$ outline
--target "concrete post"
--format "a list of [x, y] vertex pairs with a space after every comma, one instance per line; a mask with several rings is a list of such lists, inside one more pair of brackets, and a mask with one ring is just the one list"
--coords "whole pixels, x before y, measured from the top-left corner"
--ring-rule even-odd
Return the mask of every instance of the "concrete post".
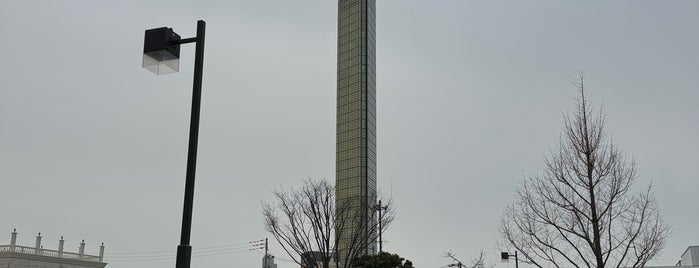
[[41, 246], [41, 234], [39, 231], [37, 238], [36, 236], [35, 250], [35, 254], [40, 254]]
[[99, 262], [103, 262], [104, 254], [105, 247], [103, 242], [100, 247], [99, 256]]
[[14, 251], [16, 245], [17, 235], [16, 230], [15, 228], [11, 234], [10, 249], [11, 252], [15, 252]]
[[63, 256], [64, 246], [64, 240], [62, 235], [60, 241], [59, 239], [58, 252], [58, 256], [59, 258]]
[[79, 251], [79, 257], [82, 259], [84, 256], [85, 245], [84, 238], [80, 244]]

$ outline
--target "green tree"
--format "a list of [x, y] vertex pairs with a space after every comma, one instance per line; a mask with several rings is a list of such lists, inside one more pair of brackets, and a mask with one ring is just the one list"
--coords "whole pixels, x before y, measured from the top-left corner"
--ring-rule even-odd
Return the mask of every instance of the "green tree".
[[381, 252], [376, 255], [366, 255], [355, 259], [352, 263], [352, 267], [361, 268], [414, 268], [412, 262], [403, 258], [398, 255], [385, 252]]

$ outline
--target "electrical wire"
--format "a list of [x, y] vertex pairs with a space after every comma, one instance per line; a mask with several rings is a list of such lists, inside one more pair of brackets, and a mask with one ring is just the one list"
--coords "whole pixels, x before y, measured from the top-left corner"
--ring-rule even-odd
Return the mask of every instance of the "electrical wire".
[[[242, 250], [240, 251], [250, 250], [249, 246], [244, 248], [240, 248], [222, 249], [215, 250], [201, 251], [194, 251], [193, 254], [209, 254], [234, 252], [235, 251]], [[124, 256], [117, 256], [111, 257], [108, 259], [121, 259], [140, 258], [144, 258], [165, 257], [169, 257], [176, 256], [176, 252], [171, 254], [167, 254], [163, 255], [162, 254], [154, 255], [146, 255]]]
[[[292, 263], [296, 263], [296, 262], [290, 259], [284, 258], [285, 257], [274, 256], [275, 260], [277, 260]], [[256, 252], [260, 254], [260, 255], [264, 255], [264, 252], [258, 251], [258, 249], [254, 249], [254, 252]], [[261, 249], [265, 249], [263, 248], [258, 248]]]
[[[200, 247], [192, 250], [202, 250], [218, 248], [229, 247], [244, 247], [253, 244], [260, 244], [265, 240], [255, 240], [255, 241], [236, 243], [235, 243], [224, 245], [205, 247]], [[110, 254], [119, 255], [141, 254], [158, 253], [168, 253], [173, 251], [171, 250], [166, 250], [164, 251], [130, 251], [114, 252], [110, 252]]]
[[[248, 249], [251, 247], [258, 247], [263, 245], [257, 244], [253, 244], [251, 245], [241, 246], [226, 248], [217, 248], [213, 247], [198, 249], [194, 249], [192, 253], [208, 253], [228, 251], [233, 250], [244, 249]], [[109, 256], [112, 258], [130, 258], [134, 257], [153, 256], [158, 256], [163, 257], [168, 256], [172, 256], [176, 255], [176, 251], [169, 251], [162, 253], [142, 253], [138, 254], [136, 253], [127, 255], [123, 255]]]
[[[164, 251], [152, 251], [148, 252], [140, 251], [131, 251], [113, 252], [108, 253], [111, 255], [139, 255], [150, 254], [167, 253], [171, 253], [174, 251], [172, 250], [166, 250]], [[251, 244], [257, 244], [265, 241], [264, 240], [263, 238], [262, 240], [258, 240], [247, 242], [234, 243], [232, 244], [216, 246], [208, 247], [197, 248], [193, 249], [193, 251], [210, 249], [217, 248], [231, 247], [244, 245]]]
[[[198, 257], [219, 255], [246, 252], [264, 248], [263, 240], [255, 240], [255, 241], [231, 244], [227, 245], [219, 246], [206, 247], [193, 250], [192, 257]], [[153, 261], [172, 260], [175, 255], [176, 257], [176, 252], [170, 251], [153, 251], [149, 252], [126, 252], [116, 253], [117, 256], [110, 257], [105, 259], [111, 262], [115, 261], [119, 262], [138, 261]]]
[[[114, 258], [107, 259], [107, 262], [129, 262], [148, 261], [171, 260], [173, 260], [174, 255], [172, 256], [168, 256], [162, 257], [164, 256], [141, 257], [130, 258], [118, 259], [112, 259]], [[200, 254], [193, 254], [192, 257], [193, 258], [208, 256], [220, 255], [237, 253], [248, 252], [251, 250], [249, 249], [243, 249], [239, 250], [229, 251], [224, 252], [220, 252]]]

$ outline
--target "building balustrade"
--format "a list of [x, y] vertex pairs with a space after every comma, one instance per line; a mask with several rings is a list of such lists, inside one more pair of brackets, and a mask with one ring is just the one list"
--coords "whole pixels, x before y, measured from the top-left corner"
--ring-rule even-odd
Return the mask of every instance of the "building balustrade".
[[87, 261], [100, 262], [100, 257], [98, 256], [68, 252], [55, 250], [45, 249], [42, 248], [38, 249], [34, 247], [30, 247], [15, 245], [0, 245], [0, 254], [5, 253], [14, 253], [27, 254], [68, 259]]

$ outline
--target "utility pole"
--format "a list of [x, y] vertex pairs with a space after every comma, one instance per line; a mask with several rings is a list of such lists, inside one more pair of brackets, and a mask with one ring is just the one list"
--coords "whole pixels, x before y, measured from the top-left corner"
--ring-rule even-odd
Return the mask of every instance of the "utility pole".
[[377, 205], [373, 208], [379, 212], [379, 252], [383, 252], [382, 249], [382, 211], [388, 209], [388, 206], [382, 206], [382, 202], [380, 199]]
[[264, 268], [269, 268], [269, 263], [268, 246], [268, 238], [265, 238], [265, 254], [264, 256], [265, 264]]

